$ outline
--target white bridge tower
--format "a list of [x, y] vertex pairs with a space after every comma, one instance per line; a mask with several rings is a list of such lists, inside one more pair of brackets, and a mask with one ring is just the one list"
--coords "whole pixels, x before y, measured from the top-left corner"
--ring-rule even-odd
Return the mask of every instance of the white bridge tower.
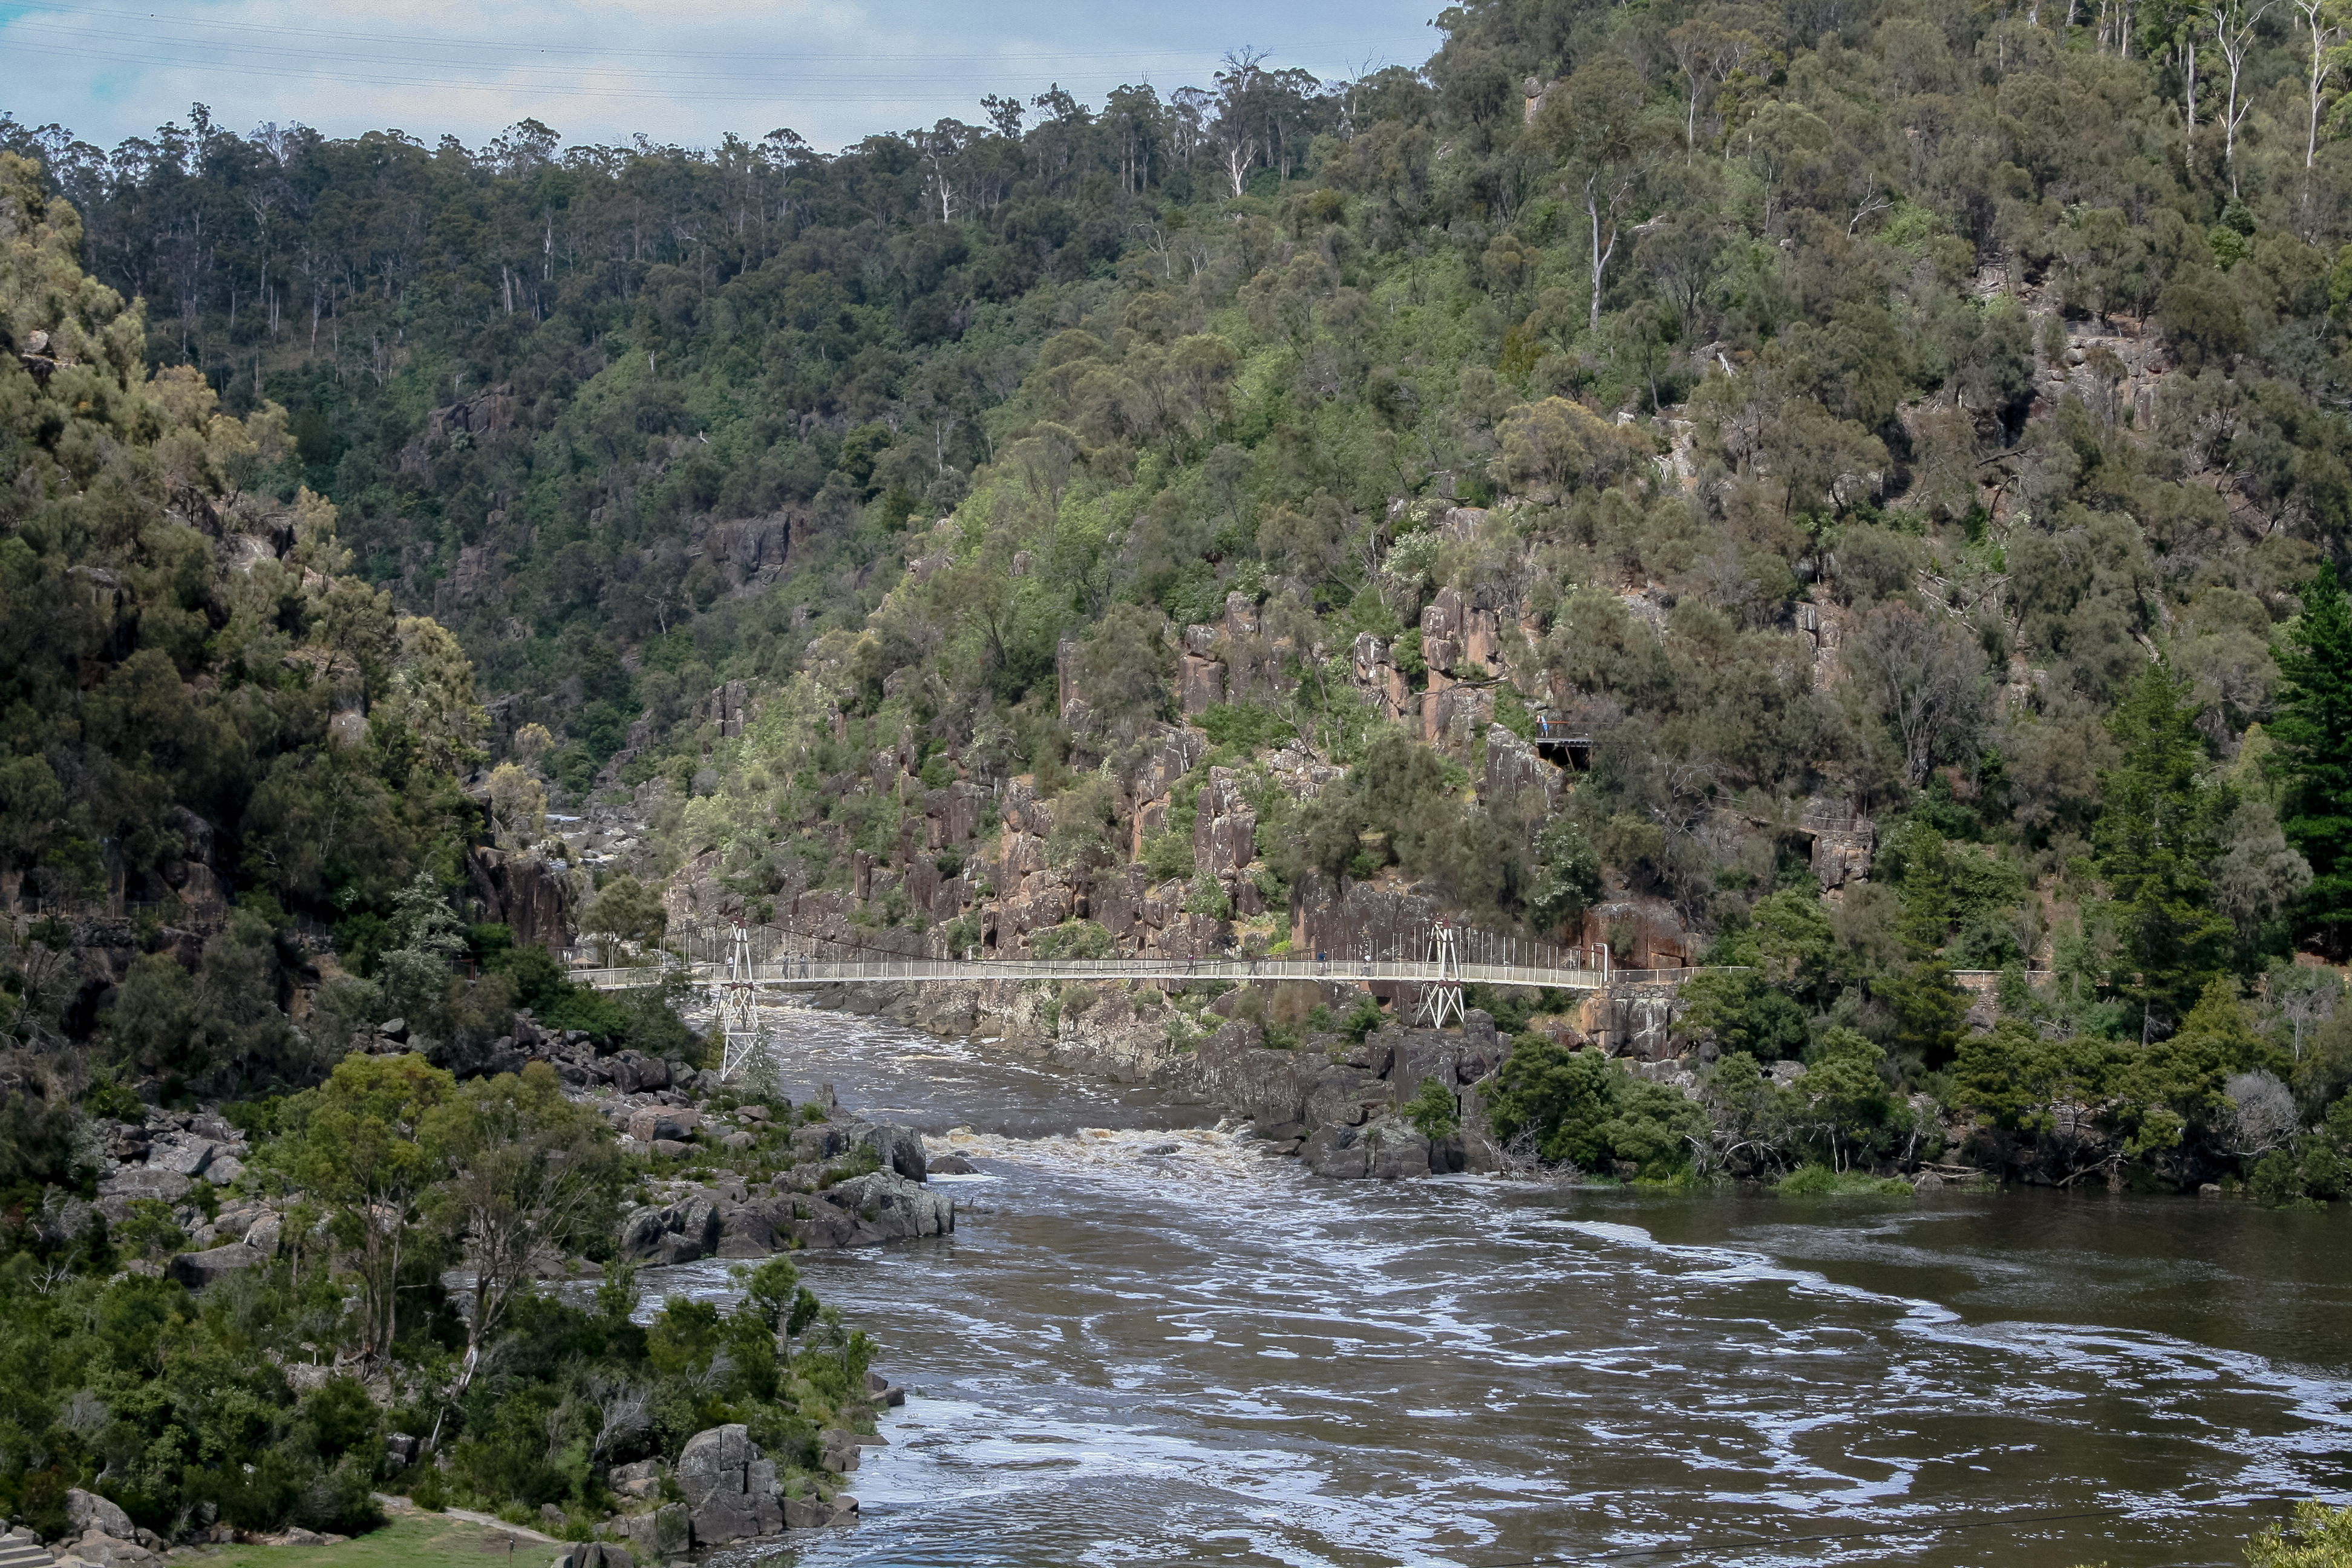
[[714, 983], [713, 1005], [723, 1037], [721, 1080], [732, 1079], [745, 1065], [767, 1047], [767, 1037], [758, 1002], [748, 927], [739, 920], [732, 932], [724, 976]]
[[1465, 1020], [1465, 1007], [1455, 931], [1448, 921], [1439, 921], [1433, 930], [1433, 957], [1438, 971], [1434, 980], [1424, 985], [1416, 1020], [1436, 1029], [1445, 1027], [1449, 1020], [1459, 1026]]

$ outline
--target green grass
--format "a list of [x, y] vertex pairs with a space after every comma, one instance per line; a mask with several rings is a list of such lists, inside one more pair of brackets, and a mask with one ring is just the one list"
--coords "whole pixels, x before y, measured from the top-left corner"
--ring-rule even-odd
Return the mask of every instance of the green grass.
[[398, 1515], [383, 1528], [339, 1544], [317, 1546], [288, 1545], [236, 1545], [221, 1548], [198, 1559], [208, 1568], [501, 1568], [509, 1559], [520, 1568], [545, 1568], [566, 1548], [519, 1538], [505, 1531], [436, 1515]]
[[1772, 1189], [1779, 1195], [1804, 1197], [1870, 1195], [1912, 1197], [1914, 1191], [1910, 1184], [1897, 1178], [1878, 1178], [1858, 1172], [1833, 1173], [1827, 1165], [1807, 1165], [1781, 1179]]

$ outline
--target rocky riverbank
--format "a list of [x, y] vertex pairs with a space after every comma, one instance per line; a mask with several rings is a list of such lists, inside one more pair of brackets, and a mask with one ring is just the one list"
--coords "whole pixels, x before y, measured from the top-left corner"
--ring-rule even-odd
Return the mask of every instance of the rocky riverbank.
[[[1296, 1155], [1319, 1174], [1342, 1179], [1384, 1179], [1497, 1169], [1503, 1156], [1486, 1134], [1479, 1090], [1508, 1050], [1488, 1015], [1473, 1009], [1459, 1032], [1408, 1028], [1389, 1021], [1356, 1031], [1270, 1025], [1248, 987], [1227, 991], [1196, 1010], [1176, 1005], [1154, 987], [1117, 984], [1053, 986], [1009, 980], [963, 984], [837, 986], [816, 994], [816, 1005], [892, 1020], [944, 1037], [969, 1037], [990, 1050], [1059, 1070], [1164, 1090], [1170, 1097], [1249, 1121], [1273, 1154]], [[1454, 1098], [1459, 1131], [1431, 1139], [1400, 1113], [1431, 1079]], [[1289, 1008], [1309, 1019], [1339, 1016], [1362, 994], [1344, 985], [1319, 986], [1310, 1006]]]
[[[833, 1101], [803, 1107], [746, 1100], [710, 1070], [629, 1050], [600, 1057], [586, 1034], [541, 1028], [525, 1014], [509, 1037], [449, 1064], [460, 1079], [518, 1071], [532, 1061], [547, 1062], [563, 1080], [569, 1097], [593, 1105], [613, 1121], [620, 1151], [648, 1162], [619, 1227], [619, 1254], [629, 1263], [674, 1264], [713, 1256], [751, 1258], [785, 1250], [868, 1246], [953, 1231], [955, 1205], [925, 1185], [929, 1167], [920, 1137], [911, 1128], [865, 1120]], [[169, 1275], [194, 1290], [271, 1260], [287, 1242], [288, 1214], [301, 1197], [275, 1182], [245, 1181], [252, 1138], [217, 1106], [186, 1110], [146, 1107], [139, 1119], [98, 1118], [87, 1122], [79, 1152], [96, 1173], [94, 1200], [56, 1186], [46, 1190], [35, 1224], [50, 1243], [68, 1244], [93, 1234], [101, 1220], [115, 1234], [135, 1219], [165, 1223], [183, 1238], [163, 1260], [130, 1260], [131, 1271]], [[396, 1019], [368, 1042], [373, 1054], [397, 1054], [409, 1048]]]

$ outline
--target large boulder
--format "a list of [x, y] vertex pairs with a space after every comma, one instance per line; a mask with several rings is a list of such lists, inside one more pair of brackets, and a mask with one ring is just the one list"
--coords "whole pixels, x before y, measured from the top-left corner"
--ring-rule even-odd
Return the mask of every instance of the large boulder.
[[622, 1224], [618, 1238], [622, 1256], [628, 1261], [667, 1265], [690, 1261], [711, 1256], [719, 1244], [721, 1215], [710, 1198], [695, 1194], [666, 1206], [647, 1205], [634, 1209]]
[[158, 1138], [150, 1147], [147, 1157], [148, 1169], [166, 1171], [192, 1178], [204, 1173], [216, 1153], [216, 1146], [212, 1141], [188, 1133], [173, 1131]]
[[635, 1498], [650, 1497], [658, 1491], [662, 1467], [659, 1459], [648, 1459], [629, 1464], [613, 1467], [607, 1477], [608, 1486], [617, 1494]]
[[883, 1169], [892, 1171], [912, 1182], [925, 1182], [928, 1173], [927, 1154], [920, 1136], [914, 1130], [897, 1123], [880, 1122], [867, 1126], [859, 1141], [861, 1146], [872, 1148], [876, 1152]]
[[1381, 1117], [1362, 1127], [1328, 1123], [1311, 1135], [1299, 1152], [1302, 1162], [1315, 1173], [1330, 1178], [1392, 1180], [1432, 1173], [1430, 1142], [1401, 1117]]
[[780, 1531], [784, 1524], [782, 1500], [778, 1492], [775, 1467], [750, 1439], [744, 1425], [730, 1424], [696, 1434], [680, 1454], [677, 1474], [686, 1502], [694, 1546], [700, 1548]]
[[859, 1514], [859, 1505], [856, 1498], [842, 1493], [829, 1500], [814, 1497], [788, 1500], [785, 1503], [785, 1523], [792, 1529], [822, 1528], [834, 1525], [856, 1523]]
[[98, 1189], [101, 1197], [132, 1201], [151, 1198], [175, 1204], [186, 1196], [193, 1187], [193, 1180], [185, 1174], [165, 1169], [137, 1166], [117, 1168], [114, 1173], [100, 1179]]
[[172, 1260], [169, 1274], [192, 1290], [201, 1289], [231, 1275], [266, 1264], [269, 1255], [243, 1242], [233, 1242], [202, 1251], [180, 1254]]
[[1367, 1176], [1378, 1180], [1392, 1180], [1432, 1174], [1431, 1142], [1402, 1117], [1391, 1116], [1379, 1119], [1365, 1128], [1362, 1144], [1366, 1151]]
[[877, 1241], [943, 1235], [953, 1230], [953, 1206], [951, 1201], [890, 1170], [882, 1170], [835, 1184], [819, 1195], [834, 1206], [856, 1215], [872, 1237], [858, 1239]]
[[1312, 1173], [1330, 1179], [1362, 1179], [1367, 1173], [1366, 1152], [1361, 1128], [1340, 1123], [1328, 1123], [1310, 1134], [1297, 1153], [1301, 1162]]
[[551, 1568], [635, 1568], [635, 1559], [628, 1550], [615, 1544], [590, 1542], [573, 1544], [553, 1562]]
[[639, 1562], [660, 1562], [684, 1553], [689, 1548], [691, 1531], [688, 1510], [683, 1504], [670, 1504], [642, 1514], [628, 1517], [620, 1523]]
[[136, 1528], [125, 1510], [107, 1498], [78, 1488], [68, 1489], [66, 1496], [66, 1513], [74, 1534], [79, 1535], [93, 1531], [122, 1541], [135, 1539]]
[[640, 1109], [631, 1116], [627, 1129], [629, 1135], [640, 1142], [651, 1143], [656, 1141], [685, 1141], [700, 1122], [699, 1113], [689, 1109], [656, 1106]]

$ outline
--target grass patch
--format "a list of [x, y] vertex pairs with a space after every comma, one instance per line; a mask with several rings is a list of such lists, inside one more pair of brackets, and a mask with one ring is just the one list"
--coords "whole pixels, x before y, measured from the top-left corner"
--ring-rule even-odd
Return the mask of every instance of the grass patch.
[[1825, 1165], [1812, 1164], [1802, 1167], [1779, 1181], [1772, 1189], [1779, 1195], [1801, 1197], [1855, 1196], [1913, 1196], [1914, 1189], [1900, 1178], [1878, 1178], [1858, 1172], [1835, 1173]]
[[542, 1568], [565, 1548], [518, 1537], [509, 1531], [440, 1515], [413, 1514], [396, 1516], [382, 1528], [343, 1542], [329, 1545], [231, 1545], [205, 1553], [199, 1559], [208, 1568], [483, 1568], [512, 1560], [531, 1568]]

